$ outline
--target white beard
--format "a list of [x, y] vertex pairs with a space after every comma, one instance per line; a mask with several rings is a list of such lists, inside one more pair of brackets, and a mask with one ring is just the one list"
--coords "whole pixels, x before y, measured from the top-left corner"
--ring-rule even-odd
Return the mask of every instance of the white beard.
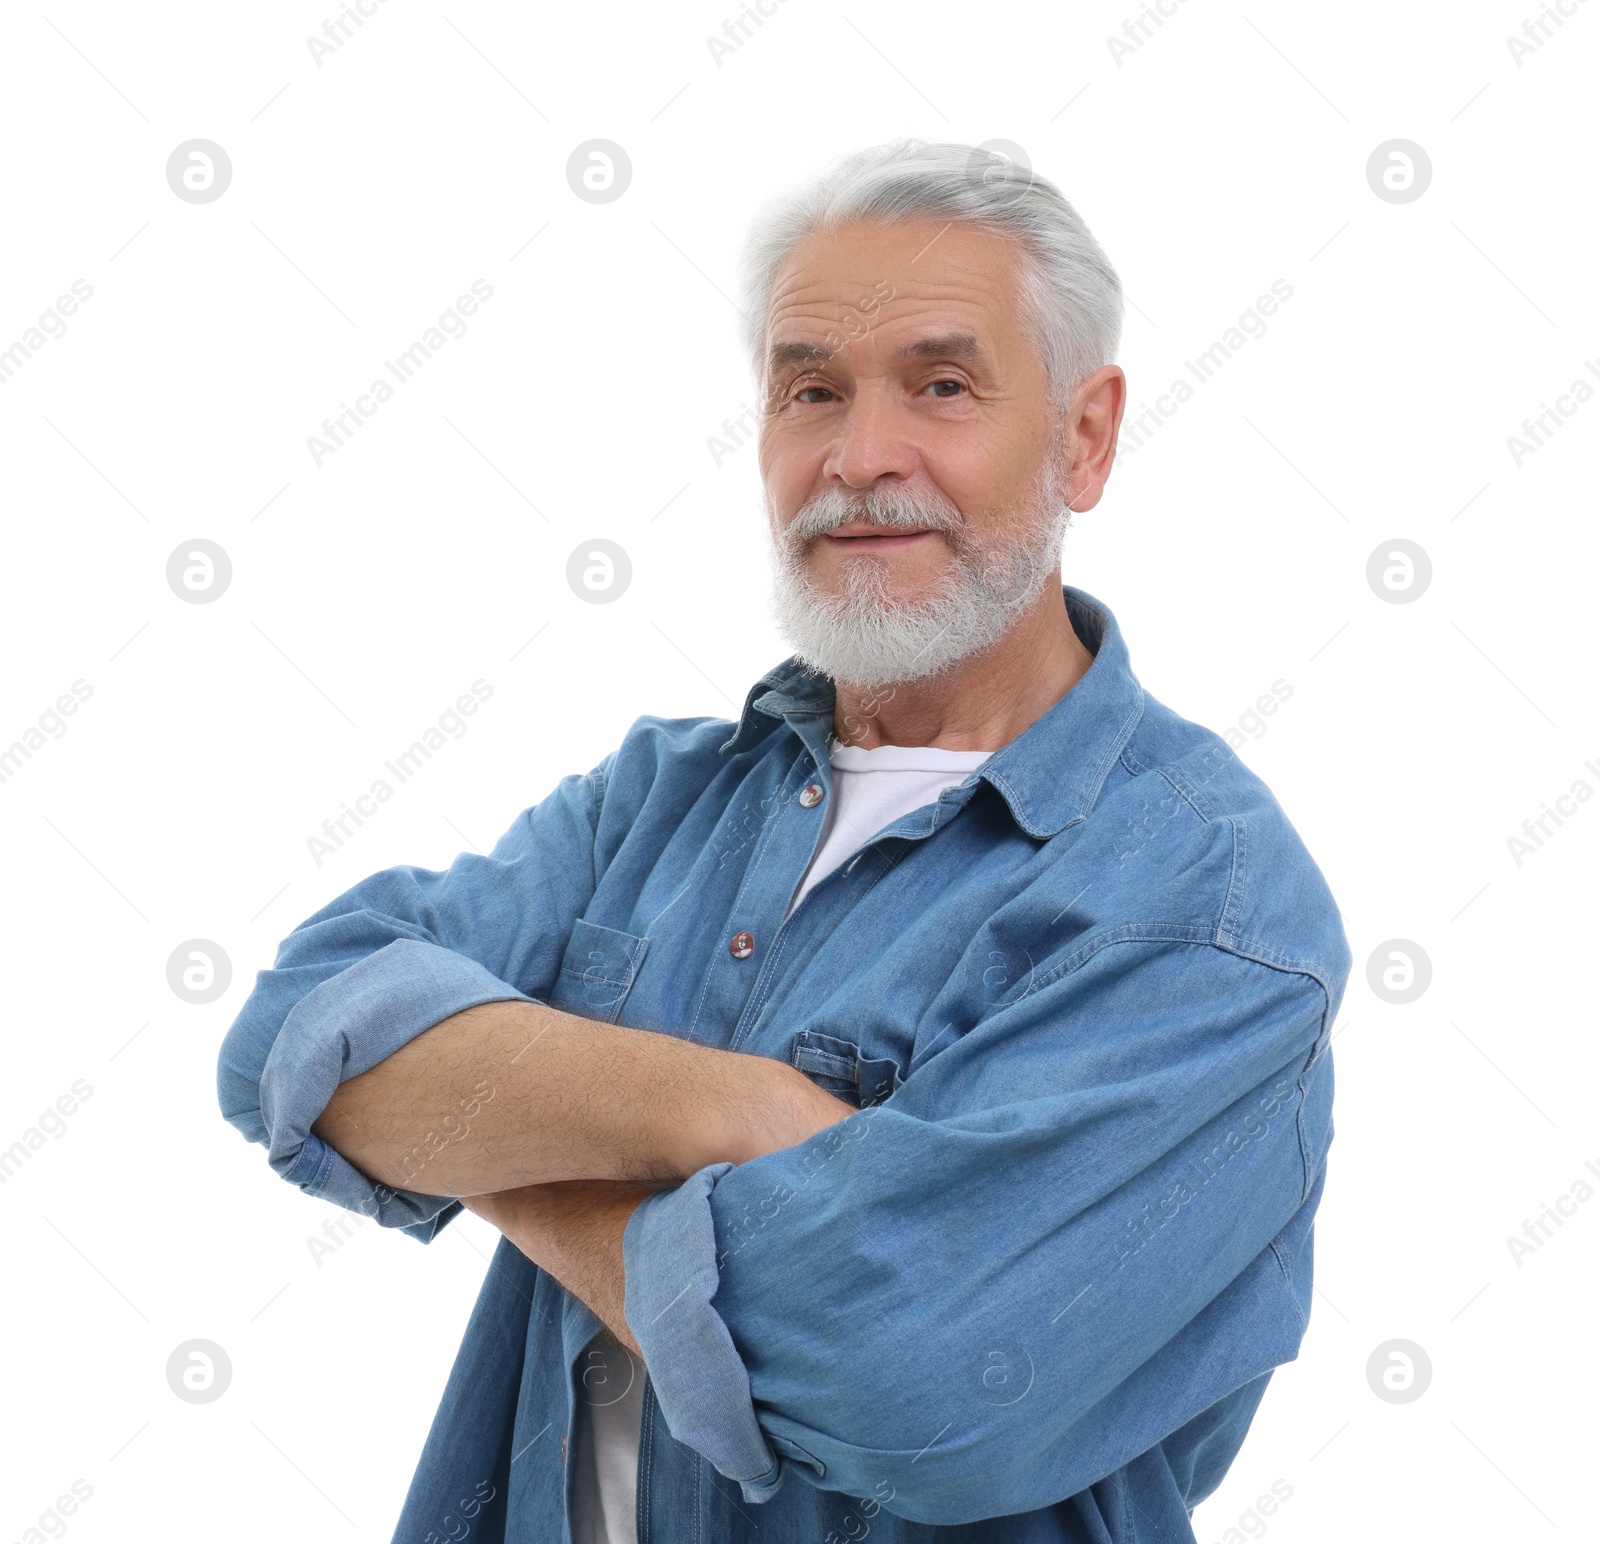
[[[982, 547], [972, 542], [959, 512], [948, 501], [900, 485], [861, 495], [832, 488], [806, 503], [775, 541], [772, 556], [772, 604], [780, 630], [805, 665], [838, 681], [867, 689], [935, 677], [999, 642], [1038, 595], [1046, 580], [1059, 569], [1061, 547], [1071, 514], [1065, 507], [1066, 480], [1057, 455], [1051, 454], [1022, 510], [1023, 530]], [[953, 560], [931, 590], [911, 601], [896, 604], [888, 584], [892, 559], [867, 552], [847, 559], [842, 594], [821, 591], [811, 578], [804, 549], [821, 534], [857, 519], [881, 526], [935, 530], [953, 550]]]

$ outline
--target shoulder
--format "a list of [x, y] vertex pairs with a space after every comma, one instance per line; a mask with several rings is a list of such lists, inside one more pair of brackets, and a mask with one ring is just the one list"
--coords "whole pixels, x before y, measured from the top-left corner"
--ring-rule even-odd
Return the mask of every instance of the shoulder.
[[608, 811], [636, 815], [648, 802], [654, 806], [686, 807], [716, 783], [730, 793], [783, 738], [794, 748], [793, 734], [782, 719], [758, 713], [736, 747], [729, 746], [739, 727], [732, 719], [710, 716], [670, 717], [648, 713], [635, 718], [618, 747], [595, 770], [600, 783], [597, 791]]
[[1146, 693], [1145, 710], [1082, 829], [1085, 858], [1094, 853], [1107, 867], [1122, 910], [1153, 922], [1163, 915], [1211, 930], [1210, 942], [1263, 964], [1312, 974], [1335, 996], [1349, 973], [1350, 953], [1338, 907], [1321, 870], [1270, 788], [1218, 734], [1178, 714]]
[[[729, 758], [722, 749], [735, 734], [737, 725], [727, 718], [708, 716], [670, 717], [647, 713], [634, 719], [617, 749], [605, 762], [607, 784], [630, 780], [650, 780], [663, 774], [675, 774], [693, 769], [714, 769]], [[770, 720], [775, 731], [783, 728], [781, 720]]]

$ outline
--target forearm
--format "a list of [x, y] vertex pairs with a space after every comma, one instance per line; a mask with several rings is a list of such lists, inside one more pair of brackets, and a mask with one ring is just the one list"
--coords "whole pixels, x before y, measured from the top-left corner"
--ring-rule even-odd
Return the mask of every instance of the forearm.
[[463, 1010], [426, 1031], [372, 1069], [342, 1084], [312, 1130], [376, 1183], [462, 1198], [564, 1180], [676, 1181], [715, 1161], [737, 1162], [794, 1142], [850, 1112], [794, 1069], [768, 1058], [713, 1049], [661, 1034], [597, 1022], [538, 1004], [506, 1000]]
[[634, 1356], [643, 1357], [624, 1317], [625, 1281], [622, 1243], [627, 1221], [641, 1200], [661, 1186], [653, 1182], [578, 1181], [543, 1184], [464, 1200], [465, 1206], [491, 1223], [524, 1254], [590, 1308]]

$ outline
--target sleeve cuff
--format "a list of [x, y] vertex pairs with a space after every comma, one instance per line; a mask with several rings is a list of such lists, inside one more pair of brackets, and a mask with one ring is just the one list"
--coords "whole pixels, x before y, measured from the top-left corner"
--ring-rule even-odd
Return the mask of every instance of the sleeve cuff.
[[260, 1097], [270, 1163], [282, 1178], [306, 1192], [428, 1241], [462, 1208], [454, 1198], [376, 1185], [309, 1129], [326, 1107], [339, 1084], [372, 1068], [419, 1034], [458, 1012], [490, 1001], [533, 1001], [468, 957], [425, 941], [399, 938], [307, 992], [286, 1017], [260, 1076]]
[[711, 1303], [719, 1286], [715, 1233], [709, 1199], [716, 1182], [734, 1166], [724, 1161], [704, 1168], [675, 1188], [645, 1197], [629, 1219], [624, 1234], [625, 1318], [640, 1346], [656, 1396], [672, 1436], [700, 1452], [726, 1477], [739, 1483], [746, 1502], [766, 1502], [781, 1480], [782, 1463], [757, 1422], [747, 1373], [725, 1323]]

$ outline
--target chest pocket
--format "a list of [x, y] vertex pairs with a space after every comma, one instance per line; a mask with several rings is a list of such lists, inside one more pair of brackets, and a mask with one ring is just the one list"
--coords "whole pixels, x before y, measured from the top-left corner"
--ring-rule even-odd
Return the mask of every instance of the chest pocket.
[[901, 1085], [899, 1064], [892, 1058], [865, 1058], [855, 1043], [806, 1029], [797, 1036], [791, 1055], [792, 1064], [825, 1090], [862, 1108], [883, 1102]]
[[649, 939], [580, 919], [575, 924], [550, 1001], [550, 1006], [590, 1019], [614, 1024], [640, 968], [648, 946]]

